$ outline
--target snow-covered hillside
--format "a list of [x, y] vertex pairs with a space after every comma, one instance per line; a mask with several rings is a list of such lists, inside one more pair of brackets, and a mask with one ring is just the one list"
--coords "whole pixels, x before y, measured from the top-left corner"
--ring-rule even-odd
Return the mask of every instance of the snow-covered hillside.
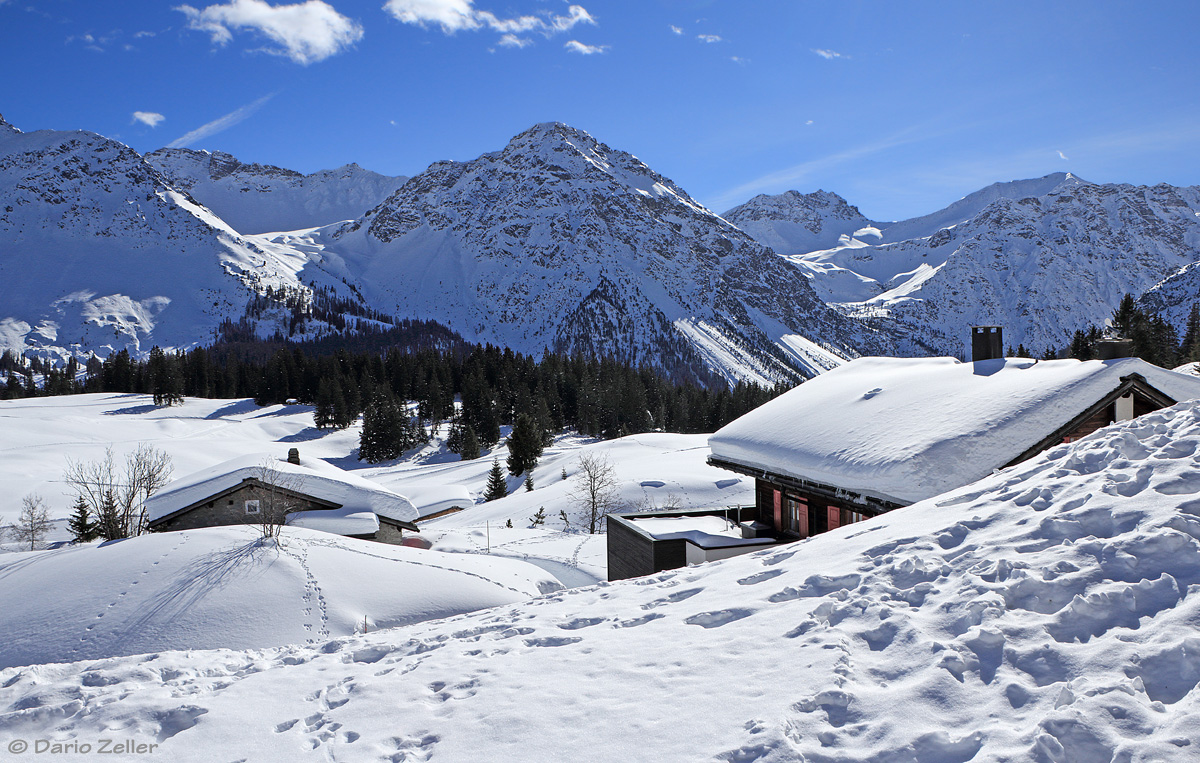
[[693, 760], [922, 761], [1027, 760], [1078, 762], [1193, 760], [1200, 728], [1195, 695], [1200, 673], [1195, 624], [1200, 616], [1200, 482], [1194, 478], [1200, 437], [1200, 405], [1185, 403], [1096, 433], [961, 490], [782, 548], [637, 580], [554, 593], [532, 601], [445, 620], [282, 649], [175, 653], [0, 671], [0, 728], [7, 738], [93, 739], [117, 730], [179, 760], [291, 760], [317, 749], [328, 760], [467, 760], [485, 750], [491, 760]]
[[42, 130], [24, 134], [0, 118], [0, 349], [55, 355], [95, 351], [102, 355], [121, 348], [144, 354], [155, 344], [165, 347], [187, 347], [209, 342], [222, 319], [240, 317], [248, 300], [268, 287], [306, 290], [295, 274], [308, 263], [305, 255], [295, 251], [263, 248], [241, 236], [217, 216], [171, 184], [129, 147], [91, 132]]
[[838, 195], [834, 193], [819, 190], [806, 195], [793, 190], [777, 195], [762, 194], [724, 213], [722, 217], [777, 253], [784, 255], [798, 254], [833, 248], [845, 243], [855, 234], [870, 235], [868, 229], [876, 225]]
[[561, 587], [552, 576], [531, 565], [492, 556], [453, 554], [381, 544], [298, 528], [284, 528], [279, 540], [262, 541], [257, 527], [221, 527], [148, 535], [121, 541], [0, 555], [0, 628], [5, 636], [0, 665], [9, 666], [99, 659], [171, 649], [248, 648], [324, 642], [329, 639], [516, 602]]
[[[991, 185], [931, 215], [894, 223], [874, 223], [846, 235], [836, 246], [816, 251], [783, 252], [810, 278], [817, 293], [849, 315], [908, 338], [898, 349], [905, 353], [963, 355], [966, 351], [969, 325], [1004, 325], [1006, 344], [1022, 344], [1036, 352], [1067, 345], [1074, 330], [1102, 324], [1125, 293], [1141, 294], [1175, 272], [1200, 259], [1200, 187], [1140, 186], [1089, 183], [1065, 172], [1042, 178]], [[1179, 324], [1197, 295], [1194, 276], [1178, 276], [1177, 285], [1160, 293]], [[773, 197], [778, 218], [805, 222], [811, 215], [808, 204], [796, 202], [789, 216], [785, 196]], [[765, 242], [774, 231], [755, 233]]]
[[539, 124], [512, 139], [504, 149], [468, 162], [439, 162], [412, 179], [382, 205], [351, 225], [326, 227], [315, 239], [331, 269], [342, 264], [376, 306], [396, 314], [438, 320], [469, 338], [536, 353], [545, 348], [613, 356], [674, 371], [704, 367], [726, 378], [768, 381], [794, 377], [793, 366], [811, 375], [862, 349], [883, 348], [882, 340], [823, 305], [802, 277], [765, 248], [691, 199], [683, 190], [629, 154], [610, 148], [583, 132], [559, 123]]
[[385, 176], [352, 164], [307, 175], [270, 165], [247, 164], [224, 152], [163, 148], [145, 155], [145, 160], [178, 188], [184, 190], [239, 232], [245, 234], [298, 230], [358, 218], [392, 194], [408, 178]]

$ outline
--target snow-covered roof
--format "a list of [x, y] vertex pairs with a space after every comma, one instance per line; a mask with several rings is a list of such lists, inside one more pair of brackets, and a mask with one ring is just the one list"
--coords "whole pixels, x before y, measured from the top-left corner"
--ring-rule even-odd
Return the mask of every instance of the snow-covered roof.
[[300, 527], [345, 536], [372, 535], [380, 529], [377, 515], [369, 511], [355, 511], [343, 508], [328, 510], [311, 510], [291, 513], [286, 516], [288, 526]]
[[419, 516], [423, 518], [447, 510], [456, 508], [461, 509], [473, 506], [475, 502], [471, 492], [465, 486], [457, 484], [406, 484], [404, 487], [405, 493], [416, 507]]
[[772, 538], [746, 539], [742, 537], [739, 525], [729, 522], [724, 516], [702, 515], [682, 515], [676, 516], [625, 517], [625, 519], [657, 540], [683, 539], [705, 548], [748, 545], [771, 544], [777, 542]]
[[1200, 397], [1200, 378], [1172, 372], [1134, 358], [1101, 361], [1005, 359], [965, 363], [952, 358], [907, 359], [870, 357], [858, 359], [813, 379], [723, 427], [708, 439], [713, 457], [743, 466], [846, 489], [868, 496], [901, 503], [914, 502], [969, 483], [1012, 461], [1120, 386], [1122, 377], [1138, 373], [1149, 385], [1177, 401]]
[[[378, 484], [316, 458], [302, 456], [298, 465], [281, 458], [259, 454], [250, 454], [226, 461], [173, 482], [146, 502], [147, 517], [152, 522], [232, 488], [249, 478], [261, 479], [264, 465], [279, 472], [281, 483], [291, 490], [338, 505], [337, 513], [345, 524], [347, 517], [364, 512], [413, 523], [418, 517], [417, 509], [407, 498]], [[374, 529], [341, 534], [374, 533]], [[306, 519], [302, 526], [313, 527]], [[293, 525], [301, 523], [289, 520]]]

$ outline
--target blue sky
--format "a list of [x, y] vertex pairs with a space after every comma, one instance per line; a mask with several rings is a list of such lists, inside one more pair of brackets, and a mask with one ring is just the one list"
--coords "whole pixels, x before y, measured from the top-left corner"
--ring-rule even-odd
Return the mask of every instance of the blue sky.
[[83, 128], [114, 137], [143, 152], [176, 142], [307, 172], [353, 162], [385, 174], [415, 174], [437, 159], [473, 159], [538, 121], [562, 120], [637, 156], [718, 212], [763, 192], [834, 190], [873, 218], [887, 220], [928, 213], [986, 184], [1065, 170], [1098, 182], [1200, 184], [1199, 2], [986, 1], [869, 2], [620, 0], [466, 0], [192, 1], [0, 0], [0, 113], [22, 130]]

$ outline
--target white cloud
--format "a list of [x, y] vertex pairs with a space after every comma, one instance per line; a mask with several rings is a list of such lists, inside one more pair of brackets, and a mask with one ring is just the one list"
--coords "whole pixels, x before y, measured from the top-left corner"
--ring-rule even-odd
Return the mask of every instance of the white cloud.
[[269, 52], [285, 55], [298, 63], [305, 65], [323, 60], [342, 51], [363, 37], [363, 29], [358, 23], [340, 14], [331, 6], [321, 0], [307, 0], [302, 3], [274, 6], [263, 0], [231, 0], [226, 4], [214, 5], [199, 9], [183, 4], [175, 9], [188, 16], [188, 28], [209, 33], [214, 44], [225, 45], [231, 40], [234, 31], [251, 30], [268, 38], [282, 47]]
[[244, 120], [254, 113], [276, 94], [272, 93], [187, 133], [169, 144], [169, 148], [185, 147], [230, 128]]
[[163, 114], [153, 112], [135, 111], [132, 115], [133, 121], [140, 122], [152, 128], [156, 127], [160, 123], [166, 119]]
[[718, 35], [712, 34], [697, 34], [697, 39], [703, 42], [708, 43], [714, 43], [721, 42], [722, 38]]
[[731, 56], [730, 59], [731, 61], [740, 65], [743, 65], [749, 62], [749, 60], [745, 58], [737, 56]]
[[569, 40], [564, 46], [568, 51], [585, 55], [601, 54], [607, 52], [610, 46], [606, 45], [594, 46], [585, 44], [575, 40]]
[[680, 27], [674, 25], [670, 25], [669, 28], [675, 35], [682, 35], [684, 30]]
[[514, 47], [520, 49], [532, 44], [532, 39], [519, 37], [514, 34], [509, 33], [502, 36], [497, 44], [503, 47]]
[[813, 53], [827, 60], [841, 59], [844, 58], [848, 59], [848, 56], [829, 49], [812, 49]]
[[143, 30], [137, 32], [133, 35], [135, 39], [145, 38], [150, 37], [155, 37], [157, 32], [151, 31], [147, 31]]
[[810, 125], [814, 124], [814, 120], [812, 120], [810, 119], [805, 122], [806, 125]]
[[502, 18], [489, 11], [476, 9], [472, 0], [387, 0], [383, 6], [384, 10], [403, 23], [422, 26], [437, 25], [447, 34], [463, 31], [486, 29], [504, 34], [499, 44], [507, 46], [525, 47], [510, 41], [518, 39], [516, 35], [528, 32], [536, 32], [549, 36], [569, 30], [580, 24], [596, 24], [595, 19], [580, 5], [569, 5], [565, 16], [546, 12], [536, 15], [524, 15], [511, 18]]
[[1060, 150], [1057, 153], [1061, 160], [1069, 160], [1067, 156]]

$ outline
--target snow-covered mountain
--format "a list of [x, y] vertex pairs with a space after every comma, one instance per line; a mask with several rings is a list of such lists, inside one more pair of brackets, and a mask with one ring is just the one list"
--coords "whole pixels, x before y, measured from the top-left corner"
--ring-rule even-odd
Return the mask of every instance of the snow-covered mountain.
[[52, 355], [73, 350], [149, 349], [152, 344], [180, 347], [207, 341], [222, 318], [240, 316], [250, 296], [270, 286], [297, 285], [294, 273], [305, 259], [288, 253], [269, 252], [244, 239], [217, 216], [171, 184], [130, 147], [91, 132], [43, 130], [25, 134], [0, 118], [0, 349], [43, 350]]
[[[777, 253], [784, 255], [798, 254], [832, 248], [845, 243], [858, 232], [877, 225], [839, 195], [821, 190], [806, 194], [793, 190], [777, 195], [760, 194], [749, 201], [724, 213], [722, 217]], [[868, 230], [859, 235], [871, 235]]]
[[381, 205], [354, 223], [324, 228], [301, 241], [294, 236], [274, 237], [276, 242], [321, 247], [322, 266], [355, 279], [375, 306], [398, 315], [434, 319], [454, 328], [469, 339], [496, 343], [529, 353], [549, 348], [607, 355], [680, 372], [704, 367], [724, 377], [770, 381], [795, 377], [794, 366], [812, 375], [859, 351], [880, 351], [885, 345], [875, 334], [824, 306], [798, 271], [740, 230], [695, 202], [686, 192], [627, 153], [610, 148], [585, 133], [559, 123], [545, 123], [519, 134], [502, 150], [465, 162], [438, 162], [409, 181]]
[[[1075, 329], [1103, 323], [1125, 293], [1141, 294], [1178, 270], [1200, 259], [1200, 187], [1140, 186], [1089, 183], [1065, 172], [1038, 179], [994, 184], [934, 214], [895, 223], [866, 225], [827, 250], [793, 253], [789, 258], [810, 278], [817, 293], [849, 315], [910, 337], [900, 352], [962, 355], [967, 349], [967, 328], [971, 323], [1004, 325], [1006, 343], [1023, 344], [1035, 352], [1066, 345]], [[1198, 291], [1180, 281], [1177, 298], [1184, 315]], [[796, 204], [791, 219], [809, 220], [808, 205]]]
[[187, 149], [163, 148], [145, 155], [145, 159], [176, 187], [186, 191], [236, 230], [244, 234], [299, 230], [357, 218], [392, 194], [408, 178], [384, 176], [352, 163], [336, 169], [319, 171], [308, 175], [269, 165], [243, 163], [227, 153]]

